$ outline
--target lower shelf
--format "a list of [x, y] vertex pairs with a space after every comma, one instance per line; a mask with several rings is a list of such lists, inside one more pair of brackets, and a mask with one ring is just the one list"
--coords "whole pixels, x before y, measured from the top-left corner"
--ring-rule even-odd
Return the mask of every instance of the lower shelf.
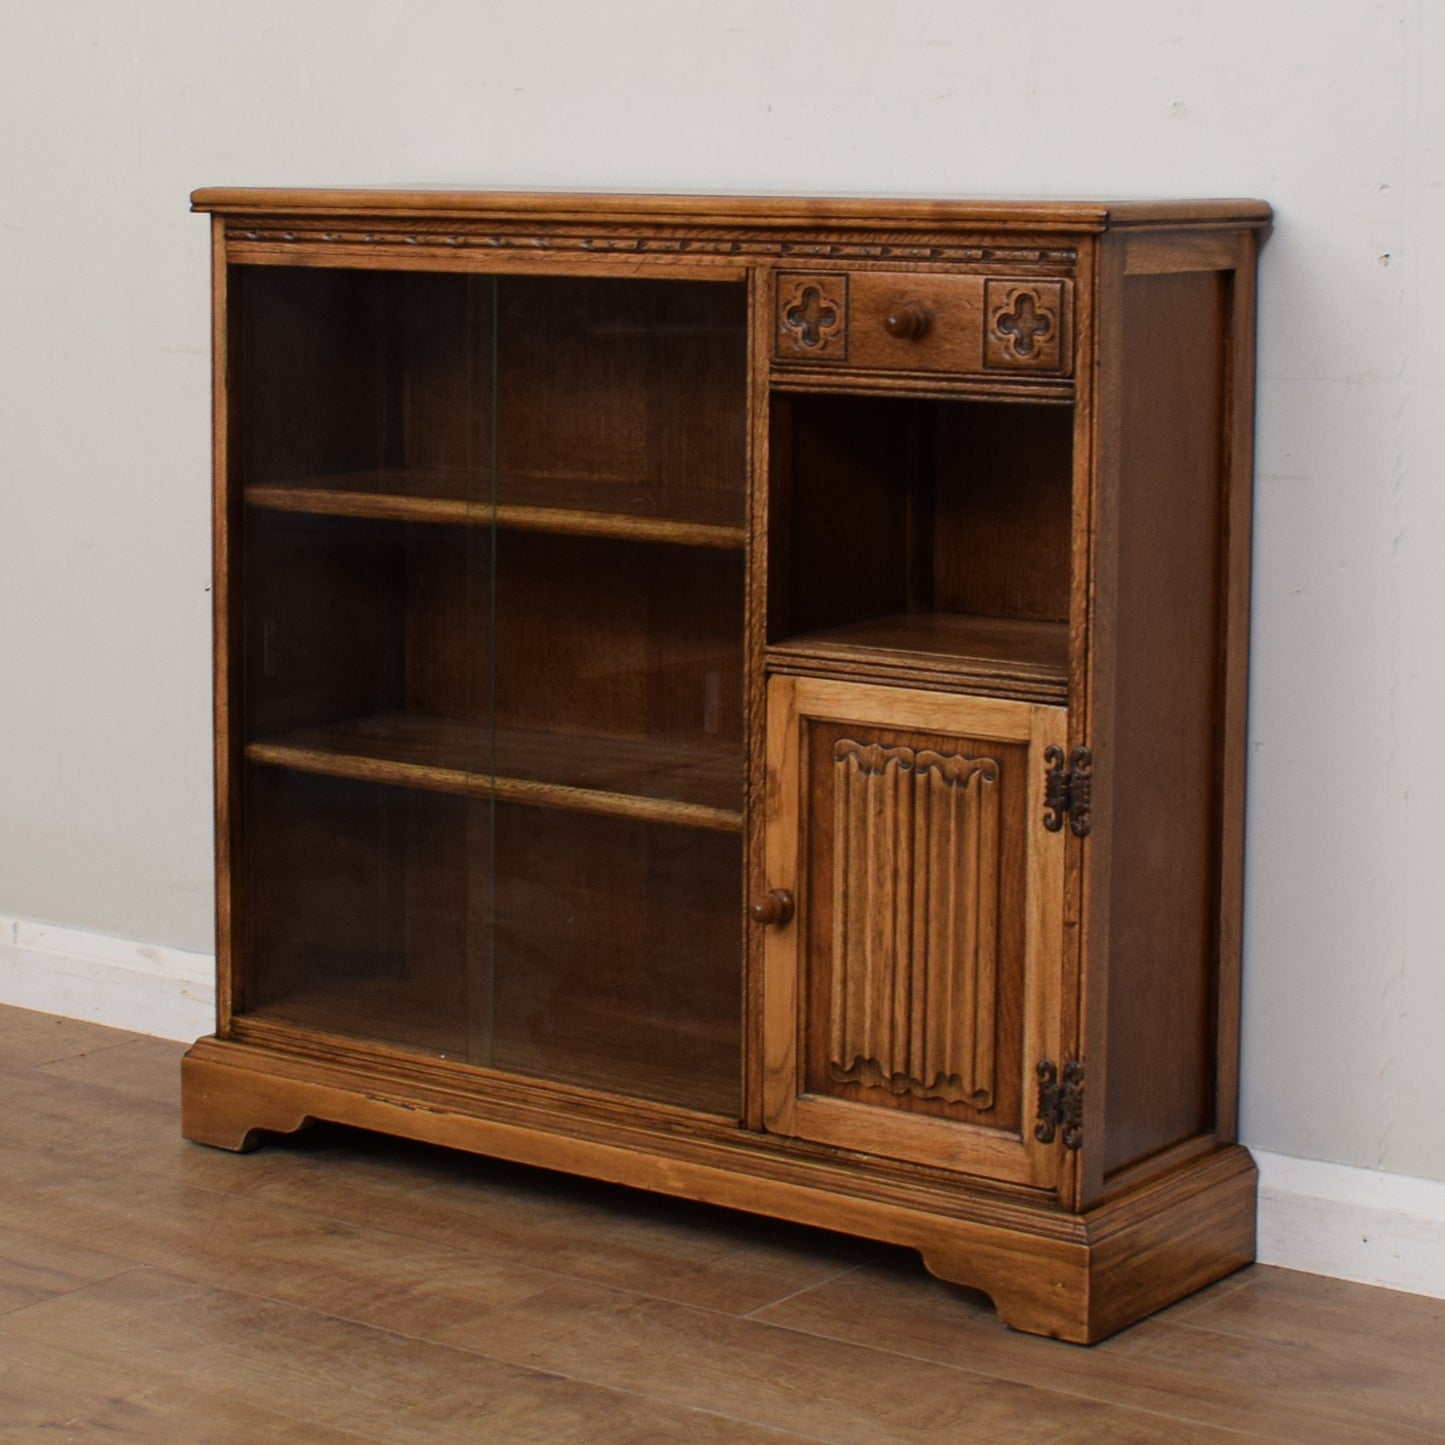
[[831, 1155], [814, 1147], [705, 1120], [615, 1107], [594, 1110], [558, 1091], [470, 1087], [465, 1070], [402, 1071], [361, 1062], [298, 1055], [209, 1037], [195, 1044], [183, 1063], [183, 1131], [188, 1139], [222, 1148], [243, 1149], [259, 1143], [259, 1131], [289, 1133], [316, 1118], [918, 1248], [928, 1268], [941, 1278], [987, 1292], [1011, 1328], [1091, 1344], [1253, 1261], [1256, 1172], [1247, 1150], [1224, 1146], [1081, 1214], [1067, 1213], [1055, 1203], [914, 1169]]
[[414, 714], [394, 713], [343, 721], [247, 744], [247, 761], [324, 775], [414, 787], [436, 791], [729, 832], [741, 832], [742, 761], [736, 751], [590, 734], [494, 729]]
[[[666, 1025], [641, 1013], [610, 1013], [594, 1005], [558, 1015], [545, 998], [536, 999], [531, 1018], [548, 1017], [545, 1029], [489, 1031], [478, 1024], [485, 1011], [438, 1007], [439, 999], [417, 997], [414, 985], [405, 981], [365, 980], [345, 991], [344, 1001], [335, 991], [319, 990], [290, 996], [282, 1003], [259, 1007], [241, 1017], [290, 1036], [297, 1046], [325, 1037], [333, 1047], [356, 1047], [358, 1040], [372, 1039], [381, 1047], [415, 1050], [420, 1056], [617, 1097], [640, 1099], [670, 1107], [733, 1120], [739, 1113], [741, 1079], [736, 1031]], [[334, 1034], [339, 1014], [344, 1017], [348, 1035]]]

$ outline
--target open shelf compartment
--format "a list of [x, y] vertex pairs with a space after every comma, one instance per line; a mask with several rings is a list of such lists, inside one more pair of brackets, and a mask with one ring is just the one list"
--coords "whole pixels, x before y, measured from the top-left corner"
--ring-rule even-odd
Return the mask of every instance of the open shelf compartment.
[[774, 392], [771, 407], [771, 493], [768, 630], [770, 665], [776, 669], [940, 682], [1039, 700], [1064, 701], [1068, 686], [1073, 408], [1059, 403], [924, 399]]

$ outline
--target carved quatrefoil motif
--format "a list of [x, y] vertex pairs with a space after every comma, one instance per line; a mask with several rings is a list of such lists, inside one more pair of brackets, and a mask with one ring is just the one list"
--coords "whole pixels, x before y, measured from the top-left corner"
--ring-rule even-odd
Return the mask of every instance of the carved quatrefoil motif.
[[1055, 371], [1063, 368], [1063, 289], [1060, 283], [1044, 281], [1024, 285], [1013, 282], [990, 280], [986, 284], [986, 316], [985, 360], [988, 367]]
[[781, 357], [840, 360], [846, 355], [847, 277], [801, 276], [795, 274], [779, 276], [779, 293], [777, 349]]
[[999, 333], [1007, 338], [1013, 354], [1021, 358], [1033, 355], [1039, 342], [1049, 337], [1055, 329], [1055, 319], [1051, 313], [1041, 310], [1032, 292], [1023, 291], [1018, 294], [1013, 311], [1001, 315], [996, 322]]

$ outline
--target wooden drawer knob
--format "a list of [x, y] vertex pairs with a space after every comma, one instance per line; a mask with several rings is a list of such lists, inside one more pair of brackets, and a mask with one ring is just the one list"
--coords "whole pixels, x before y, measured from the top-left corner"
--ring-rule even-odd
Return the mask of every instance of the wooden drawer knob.
[[787, 924], [794, 915], [794, 898], [790, 891], [783, 889], [773, 889], [763, 898], [750, 903], [748, 911], [750, 916], [754, 921], [769, 926], [781, 926]]
[[884, 318], [883, 325], [888, 334], [899, 340], [920, 340], [929, 329], [932, 321], [931, 311], [919, 303], [904, 303], [892, 309]]

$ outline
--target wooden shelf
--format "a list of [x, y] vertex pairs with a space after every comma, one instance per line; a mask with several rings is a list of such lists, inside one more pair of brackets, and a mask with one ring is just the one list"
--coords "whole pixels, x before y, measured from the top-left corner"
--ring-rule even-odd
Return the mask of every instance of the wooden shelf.
[[1068, 628], [1066, 623], [1024, 621], [944, 613], [897, 614], [789, 638], [768, 647], [769, 664], [776, 670], [806, 673], [826, 673], [893, 680], [944, 681], [978, 691], [1041, 701], [1066, 702], [1068, 685]]
[[401, 713], [340, 722], [248, 744], [247, 761], [331, 776], [466, 795], [495, 797], [499, 801], [609, 815], [716, 831], [741, 832], [742, 759], [734, 751], [584, 734], [487, 728]]
[[472, 525], [720, 548], [744, 547], [743, 491], [688, 489], [617, 480], [511, 474], [498, 476], [494, 498], [489, 478], [456, 471], [393, 469], [311, 477], [284, 483], [246, 486], [246, 503], [264, 509], [391, 520]]
[[[412, 979], [350, 978], [344, 987], [306, 989], [246, 1011], [242, 1017], [285, 1035], [302, 1030], [310, 1043], [318, 1034], [421, 1053], [523, 1079], [539, 1079], [614, 1096], [639, 1097], [671, 1107], [736, 1119], [741, 1098], [737, 1031], [710, 1029], [687, 1020], [667, 1020], [631, 1013], [622, 1015], [599, 1004], [560, 1015], [549, 1011], [555, 1000], [540, 1000], [537, 1016], [549, 1020], [546, 1032], [532, 1032], [514, 1018], [495, 1039], [486, 1039], [480, 1013], [464, 997], [419, 991]], [[304, 976], [304, 960], [298, 959], [298, 973]]]

